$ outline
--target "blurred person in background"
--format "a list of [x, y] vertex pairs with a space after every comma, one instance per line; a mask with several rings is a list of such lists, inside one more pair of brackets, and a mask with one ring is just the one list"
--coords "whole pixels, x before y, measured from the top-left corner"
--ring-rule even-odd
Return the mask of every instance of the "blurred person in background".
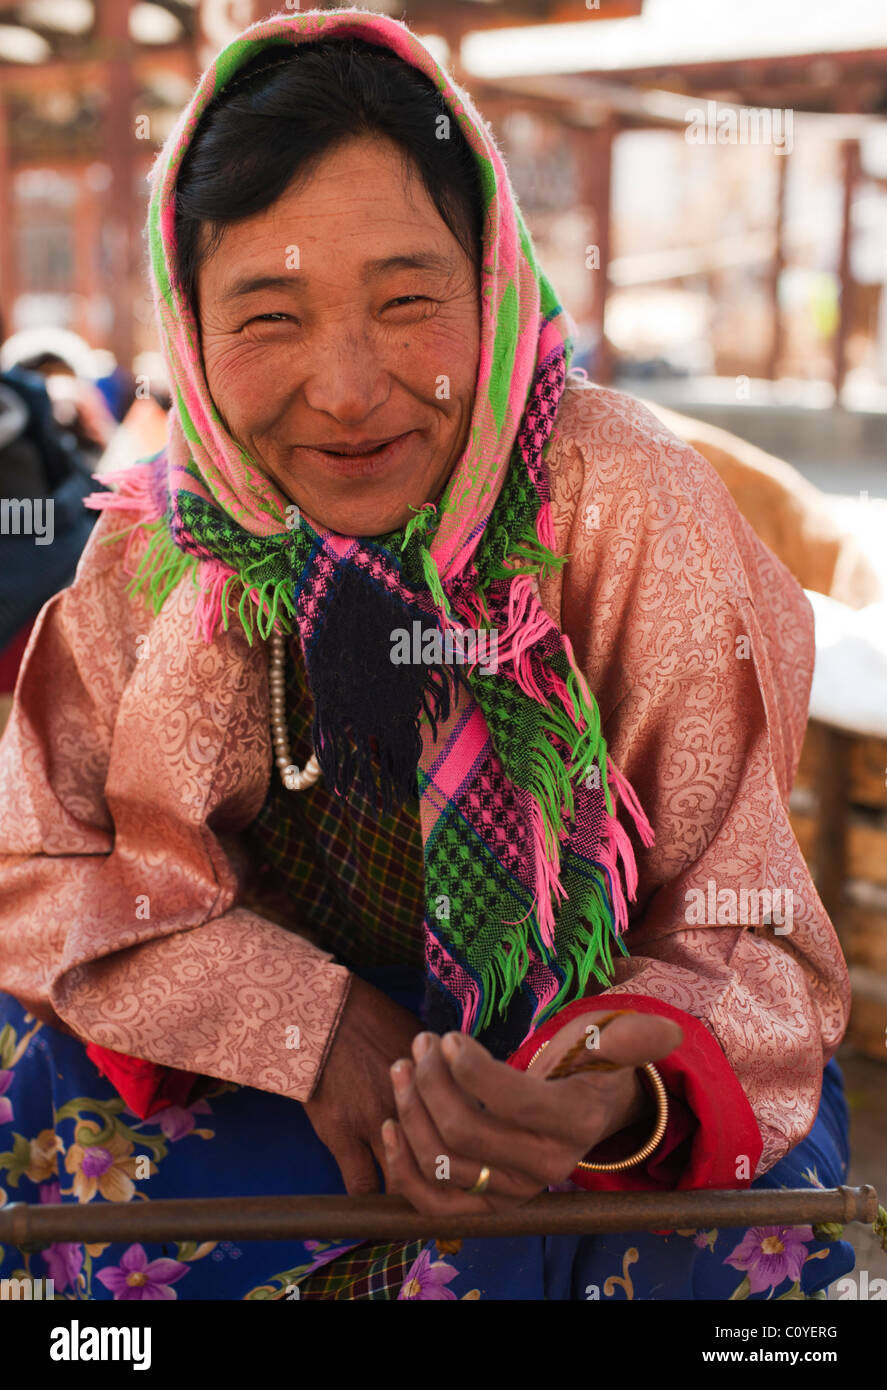
[[83, 499], [96, 487], [91, 475], [113, 433], [114, 422], [91, 381], [75, 375], [78, 358], [88, 364], [88, 346], [81, 340], [53, 328], [14, 335], [0, 346], [0, 539], [0, 695], [12, 689], [30, 624], [48, 598], [72, 582], [77, 563], [95, 522], [95, 512], [83, 506]]

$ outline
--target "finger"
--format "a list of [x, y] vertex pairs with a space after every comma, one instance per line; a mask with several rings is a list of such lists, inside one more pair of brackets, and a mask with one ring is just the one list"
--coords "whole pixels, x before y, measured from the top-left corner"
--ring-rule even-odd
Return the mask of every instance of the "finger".
[[414, 1155], [397, 1121], [386, 1120], [382, 1127], [382, 1136], [385, 1147], [388, 1178], [388, 1191], [403, 1196], [419, 1211], [432, 1214], [441, 1213], [445, 1208], [445, 1197], [441, 1185], [429, 1183], [423, 1176]]
[[339, 1167], [347, 1194], [351, 1196], [361, 1196], [380, 1192], [379, 1178], [373, 1162], [371, 1149], [364, 1144], [360, 1144], [338, 1150], [333, 1150], [333, 1155]]
[[381, 1139], [381, 1134], [379, 1131], [372, 1139], [369, 1144], [373, 1157], [378, 1168], [377, 1181], [379, 1172], [382, 1176], [382, 1190], [387, 1190], [387, 1177], [386, 1158], [384, 1146]]
[[427, 1182], [423, 1177], [397, 1122], [387, 1119], [381, 1128], [386, 1155], [386, 1165], [389, 1177], [389, 1191], [404, 1196], [416, 1210], [429, 1215], [471, 1215], [490, 1211], [503, 1210], [516, 1204], [518, 1199], [490, 1194], [472, 1195], [454, 1186]]
[[[542, 1124], [533, 1129], [485, 1111], [457, 1084], [441, 1052], [440, 1040], [434, 1036], [414, 1069], [415, 1086], [447, 1153], [475, 1160], [471, 1184], [477, 1179], [477, 1163], [490, 1165], [496, 1180], [496, 1190], [522, 1195], [565, 1180], [600, 1128], [602, 1117], [601, 1107], [583, 1089], [579, 1104], [570, 1106], [568, 1115], [558, 1114], [560, 1132], [549, 1132]], [[549, 1106], [551, 1086], [540, 1096]], [[534, 1089], [542, 1093], [543, 1083]]]
[[[495, 1134], [481, 1111], [470, 1105], [458, 1091], [441, 1062], [447, 1089], [452, 1092], [455, 1106], [465, 1112], [464, 1123], [473, 1127], [467, 1147], [443, 1136], [428, 1109], [416, 1083], [414, 1065], [402, 1058], [391, 1070], [401, 1132], [410, 1148], [419, 1171], [425, 1180], [446, 1183], [465, 1190], [474, 1185], [485, 1163], [493, 1169], [489, 1189], [517, 1197], [530, 1197], [546, 1184], [531, 1171], [536, 1148], [543, 1148], [536, 1135], [521, 1135], [497, 1122]], [[560, 1152], [556, 1155], [558, 1169], [570, 1170], [567, 1154]], [[521, 1142], [526, 1137], [532, 1151], [525, 1149]], [[552, 1164], [556, 1156], [546, 1155]]]
[[[482, 1103], [487, 1121], [498, 1121], [530, 1134], [543, 1135], [562, 1142], [578, 1141], [585, 1132], [585, 1125], [579, 1133], [578, 1121], [588, 1118], [595, 1107], [595, 1093], [589, 1084], [589, 1078], [549, 1082], [540, 1074], [521, 1072], [493, 1058], [481, 1044], [463, 1034], [449, 1034], [441, 1042], [441, 1056], [447, 1063], [453, 1081], [466, 1096]], [[594, 1076], [601, 1105], [607, 1095], [612, 1094], [612, 1077], [625, 1074], [621, 1071]]]
[[450, 1181], [463, 1188], [470, 1187], [475, 1179], [470, 1176], [470, 1169], [463, 1161], [445, 1151], [444, 1141], [428, 1112], [415, 1081], [413, 1064], [406, 1059], [400, 1059], [391, 1069], [391, 1074], [401, 1138], [406, 1141], [420, 1173], [426, 1181]]
[[[577, 1096], [587, 1089], [587, 1081], [593, 1077], [603, 1100], [624, 1084], [620, 1079], [622, 1070], [587, 1074], [556, 1081], [547, 1081], [543, 1061], [549, 1070], [555, 1066], [563, 1048], [553, 1051], [549, 1061], [543, 1053], [533, 1070], [522, 1072], [494, 1059], [486, 1048], [465, 1034], [449, 1033], [442, 1041], [443, 1054], [458, 1085], [482, 1104], [488, 1112], [529, 1129], [542, 1129], [558, 1135], [565, 1132], [565, 1118], [571, 1112], [565, 1103], [563, 1087], [570, 1087]], [[668, 1054], [683, 1038], [679, 1025], [653, 1015], [627, 1014], [615, 1019], [607, 1028], [594, 1052], [595, 1057], [617, 1061], [621, 1067], [634, 1067]], [[595, 1014], [591, 1013], [582, 1019], [594, 1021]], [[576, 1091], [577, 1080], [583, 1087], [583, 1091]], [[611, 1052], [610, 1033], [615, 1034]]]
[[615, 1018], [599, 1036], [599, 1046], [589, 1050], [601, 1057], [624, 1066], [638, 1067], [648, 1062], [654, 1062], [666, 1056], [683, 1042], [683, 1030], [675, 1021], [655, 1015], [626, 1012]]

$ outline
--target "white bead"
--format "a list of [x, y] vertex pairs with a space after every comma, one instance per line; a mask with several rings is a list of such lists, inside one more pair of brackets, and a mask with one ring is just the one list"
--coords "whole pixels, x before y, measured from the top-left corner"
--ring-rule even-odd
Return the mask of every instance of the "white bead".
[[273, 631], [270, 637], [269, 682], [271, 730], [275, 756], [274, 760], [287, 790], [302, 790], [314, 784], [321, 777], [321, 769], [316, 756], [313, 752], [302, 770], [293, 762], [289, 745], [286, 705], [285, 649], [282, 635]]

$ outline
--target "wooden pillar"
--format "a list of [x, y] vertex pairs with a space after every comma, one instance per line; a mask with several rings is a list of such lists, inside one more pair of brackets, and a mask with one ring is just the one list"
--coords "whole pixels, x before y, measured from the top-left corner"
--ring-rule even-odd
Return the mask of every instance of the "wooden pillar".
[[777, 185], [775, 219], [775, 248], [771, 271], [771, 314], [772, 332], [770, 357], [768, 373], [769, 379], [775, 381], [779, 376], [783, 357], [785, 337], [785, 325], [779, 294], [781, 277], [785, 267], [785, 212], [789, 154], [777, 156]]
[[132, 0], [99, 0], [97, 12], [97, 36], [106, 59], [108, 98], [105, 115], [106, 160], [111, 169], [111, 182], [107, 193], [106, 210], [111, 266], [110, 282], [107, 289], [113, 303], [113, 318], [109, 345], [121, 366], [129, 368], [133, 354], [133, 332], [132, 309], [136, 294], [134, 212], [135, 136], [133, 126], [133, 100], [132, 45], [129, 35], [129, 17]]
[[850, 752], [853, 740], [846, 732], [828, 724], [817, 722], [819, 778], [819, 813], [814, 855], [816, 867], [815, 882], [817, 891], [841, 941], [844, 933], [844, 892], [847, 869], [847, 844]]
[[584, 312], [578, 311], [574, 317], [587, 319], [595, 331], [597, 340], [594, 370], [590, 374], [597, 381], [605, 385], [610, 380], [612, 371], [609, 348], [604, 331], [605, 316], [608, 293], [608, 270], [611, 253], [610, 220], [612, 161], [613, 142], [619, 128], [615, 117], [611, 116], [597, 128], [571, 130], [569, 137], [577, 161], [579, 201], [591, 214], [593, 225], [590, 243], [595, 249], [596, 267], [588, 269], [589, 291]]
[[838, 324], [834, 341], [834, 384], [836, 404], [841, 405], [847, 366], [846, 359], [846, 344], [852, 321], [852, 271], [851, 267], [852, 213], [853, 198], [860, 171], [860, 159], [859, 142], [854, 139], [842, 143], [842, 172], [843, 192], [841, 236], [839, 266], [840, 296]]
[[103, 200], [107, 197], [108, 190], [96, 189], [88, 175], [89, 167], [101, 161], [86, 160], [77, 171], [78, 194], [75, 209], [74, 244], [74, 286], [80, 298], [79, 323], [77, 330], [91, 343], [105, 347], [104, 340], [100, 345], [94, 321], [89, 311], [99, 297], [108, 296], [114, 303], [115, 318], [117, 313], [116, 296], [112, 286], [102, 282], [97, 251], [102, 233]]

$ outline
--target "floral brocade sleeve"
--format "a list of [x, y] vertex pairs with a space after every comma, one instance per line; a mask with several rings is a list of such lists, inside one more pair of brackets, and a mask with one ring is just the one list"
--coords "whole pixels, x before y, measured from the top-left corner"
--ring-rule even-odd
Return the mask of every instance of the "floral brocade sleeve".
[[[760, 1133], [760, 1155], [751, 1177], [766, 1172], [807, 1134], [816, 1116], [824, 1066], [841, 1042], [849, 1015], [849, 979], [835, 931], [821, 903], [789, 822], [788, 799], [805, 731], [814, 652], [812, 610], [797, 582], [749, 528], [711, 466], [631, 396], [570, 380], [549, 453], [554, 524], [559, 547], [571, 556], [566, 567], [540, 584], [544, 604], [569, 635], [598, 702], [611, 756], [635, 789], [656, 833], [655, 845], [638, 851], [639, 887], [625, 941], [630, 957], [616, 956], [615, 982], [587, 1006], [604, 1009], [615, 997], [703, 1025], [712, 1048], [702, 1045], [697, 1067], [707, 1070], [707, 1091], [727, 1086], [736, 1122], [718, 1134], [723, 1170], [748, 1149], [750, 1113]], [[693, 1051], [686, 1041], [669, 1059], [692, 1081]]]
[[202, 1074], [306, 1100], [314, 1089], [346, 998], [350, 976], [332, 957], [295, 933], [235, 904], [239, 880], [219, 838], [246, 825], [262, 805], [271, 765], [265, 652], [233, 628], [209, 647], [191, 636], [195, 590], [182, 580], [155, 618], [142, 597], [129, 598], [122, 535], [136, 518], [112, 509], [98, 518], [72, 585], [43, 606], [26, 651], [9, 722], [0, 744], [0, 986], [48, 1023], [59, 1024], [94, 1045], [92, 1057], [131, 1101], [152, 1110], [178, 1096], [189, 1074]]

